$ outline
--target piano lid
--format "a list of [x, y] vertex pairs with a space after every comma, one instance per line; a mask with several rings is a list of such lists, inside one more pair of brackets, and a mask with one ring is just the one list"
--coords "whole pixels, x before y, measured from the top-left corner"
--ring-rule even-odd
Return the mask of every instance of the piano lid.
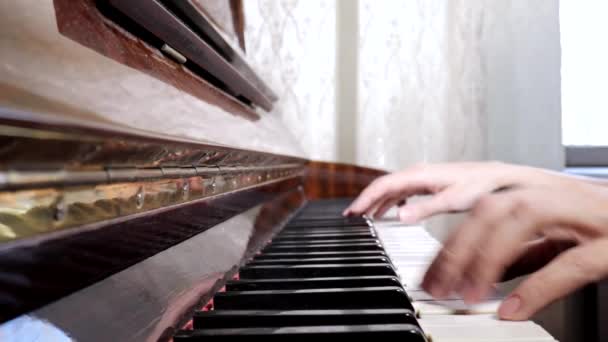
[[[0, 106], [22, 111], [47, 113], [57, 117], [84, 120], [92, 123], [110, 125], [193, 140], [280, 154], [302, 156], [302, 148], [290, 134], [278, 116], [265, 112], [250, 99], [231, 93], [210, 71], [189, 61], [182, 65], [163, 51], [159, 39], [142, 29], [127, 24], [129, 19], [107, 1], [80, 0], [74, 1], [59, 0], [49, 1], [24, 0], [16, 2], [1, 2], [0, 10], [6, 14], [0, 24], [0, 56], [4, 63], [0, 71]], [[273, 93], [252, 70], [244, 53], [232, 46], [232, 59], [222, 58], [225, 63], [242, 75], [248, 74], [242, 70], [250, 69], [247, 79], [270, 100], [274, 99]], [[227, 56], [229, 50], [212, 50], [217, 54]], [[180, 22], [184, 23], [186, 16], [179, 16]], [[188, 33], [196, 32], [188, 27]], [[177, 46], [169, 46], [177, 51]]]

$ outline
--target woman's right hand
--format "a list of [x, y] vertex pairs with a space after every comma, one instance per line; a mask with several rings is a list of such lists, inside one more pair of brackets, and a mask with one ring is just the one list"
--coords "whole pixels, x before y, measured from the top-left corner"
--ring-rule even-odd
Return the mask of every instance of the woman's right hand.
[[[405, 170], [380, 177], [369, 185], [344, 212], [344, 215], [366, 215], [377, 218], [381, 217], [391, 208], [396, 205], [400, 205], [399, 214], [400, 220], [406, 223], [414, 223], [440, 213], [468, 211], [480, 197], [501, 189], [522, 186], [544, 185], [551, 181], [553, 177], [568, 179], [568, 176], [536, 168], [506, 164], [498, 162], [464, 162], [466, 163], [423, 164], [412, 167]], [[431, 198], [413, 203], [407, 204], [407, 199], [416, 195], [431, 195]]]

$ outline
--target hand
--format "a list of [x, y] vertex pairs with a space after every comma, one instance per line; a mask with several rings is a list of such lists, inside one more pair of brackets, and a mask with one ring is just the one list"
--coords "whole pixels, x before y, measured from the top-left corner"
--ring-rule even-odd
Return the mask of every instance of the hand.
[[352, 204], [344, 211], [344, 215], [359, 215], [366, 214], [377, 218], [382, 216], [392, 207], [398, 204], [406, 203], [407, 199], [416, 195], [433, 195], [430, 199], [413, 204], [400, 205], [399, 214], [400, 220], [410, 224], [439, 213], [466, 211], [482, 196], [501, 189], [521, 186], [549, 184], [553, 178], [566, 178], [567, 176], [535, 168], [505, 164], [497, 162], [471, 162], [465, 163], [420, 165], [395, 173], [380, 177], [364, 190]]
[[[450, 235], [424, 277], [423, 288], [438, 299], [454, 292], [460, 293], [468, 303], [474, 303], [484, 298], [495, 282], [501, 280], [507, 269], [512, 269], [525, 253], [532, 250], [527, 242], [540, 236], [544, 238], [544, 242], [558, 240], [575, 241], [578, 245], [565, 250], [545, 266], [538, 264], [532, 268], [542, 267], [522, 282], [501, 305], [498, 313], [502, 319], [524, 320], [546, 305], [584, 285], [601, 279], [608, 274], [608, 189], [583, 182], [561, 179], [548, 186], [527, 187], [483, 196], [474, 205], [469, 216]], [[553, 254], [558, 254], [561, 250], [555, 249]]]

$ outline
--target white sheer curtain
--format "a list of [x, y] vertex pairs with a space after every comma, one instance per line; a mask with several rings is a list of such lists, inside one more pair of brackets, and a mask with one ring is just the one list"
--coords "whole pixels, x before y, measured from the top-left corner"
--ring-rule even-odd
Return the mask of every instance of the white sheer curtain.
[[291, 132], [281, 132], [281, 134], [292, 134], [299, 142], [308, 158], [332, 160], [336, 158], [335, 70], [336, 60], [336, 5], [334, 1], [314, 0], [295, 0], [287, 1], [265, 0], [248, 0], [244, 2], [246, 17], [246, 46], [248, 58], [254, 62], [256, 68], [277, 94], [279, 100], [272, 115], [281, 116]]
[[[357, 8], [357, 32], [336, 32], [336, 18], [341, 15], [335, 1], [309, 0], [247, 0], [246, 4], [248, 20], [247, 30], [249, 53], [282, 97], [274, 115], [281, 116], [301, 143], [309, 157], [336, 160], [342, 147], [336, 124], [352, 120], [354, 159], [344, 161], [396, 171], [417, 162], [494, 159], [559, 169], [561, 163], [559, 13], [557, 0], [339, 0]], [[569, 321], [562, 301], [536, 318], [561, 341], [567, 332], [576, 333], [565, 323]], [[356, 77], [336, 77], [341, 60], [336, 61], [336, 48], [345, 34], [357, 34], [358, 39], [352, 56], [341, 50], [340, 58], [357, 58]], [[444, 235], [453, 224], [441, 218], [426, 225], [437, 235]], [[352, 94], [334, 91], [343, 81], [354, 80], [358, 84]], [[344, 101], [356, 102], [356, 113], [342, 111], [335, 105]]]
[[482, 110], [482, 66], [479, 45], [482, 7], [479, 2], [471, 1], [426, 0], [408, 1], [392, 0], [386, 1], [360, 0], [360, 40], [359, 117], [357, 149], [358, 159], [361, 163], [394, 170], [422, 161], [427, 162], [484, 158], [484, 122]]

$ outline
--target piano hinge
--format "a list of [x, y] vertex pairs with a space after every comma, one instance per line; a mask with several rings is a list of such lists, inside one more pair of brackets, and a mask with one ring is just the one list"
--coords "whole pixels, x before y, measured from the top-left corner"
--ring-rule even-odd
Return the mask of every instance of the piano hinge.
[[303, 176], [305, 169], [302, 164], [281, 164], [264, 166], [214, 166], [210, 165], [158, 167], [141, 168], [135, 167], [107, 167], [101, 170], [32, 170], [20, 171], [16, 170], [0, 171], [0, 242], [14, 240], [33, 235], [110, 220], [135, 214], [139, 214], [233, 192], [249, 189]]
[[279, 174], [285, 176], [291, 171], [302, 168], [301, 164], [283, 164], [268, 166], [239, 166], [231, 167], [209, 166], [157, 167], [149, 168], [127, 167], [107, 167], [100, 170], [9, 170], [0, 172], [0, 190], [14, 190], [47, 187], [59, 187], [103, 184], [147, 181], [170, 178], [213, 177], [217, 175], [255, 173], [259, 181], [271, 179], [271, 174]]

